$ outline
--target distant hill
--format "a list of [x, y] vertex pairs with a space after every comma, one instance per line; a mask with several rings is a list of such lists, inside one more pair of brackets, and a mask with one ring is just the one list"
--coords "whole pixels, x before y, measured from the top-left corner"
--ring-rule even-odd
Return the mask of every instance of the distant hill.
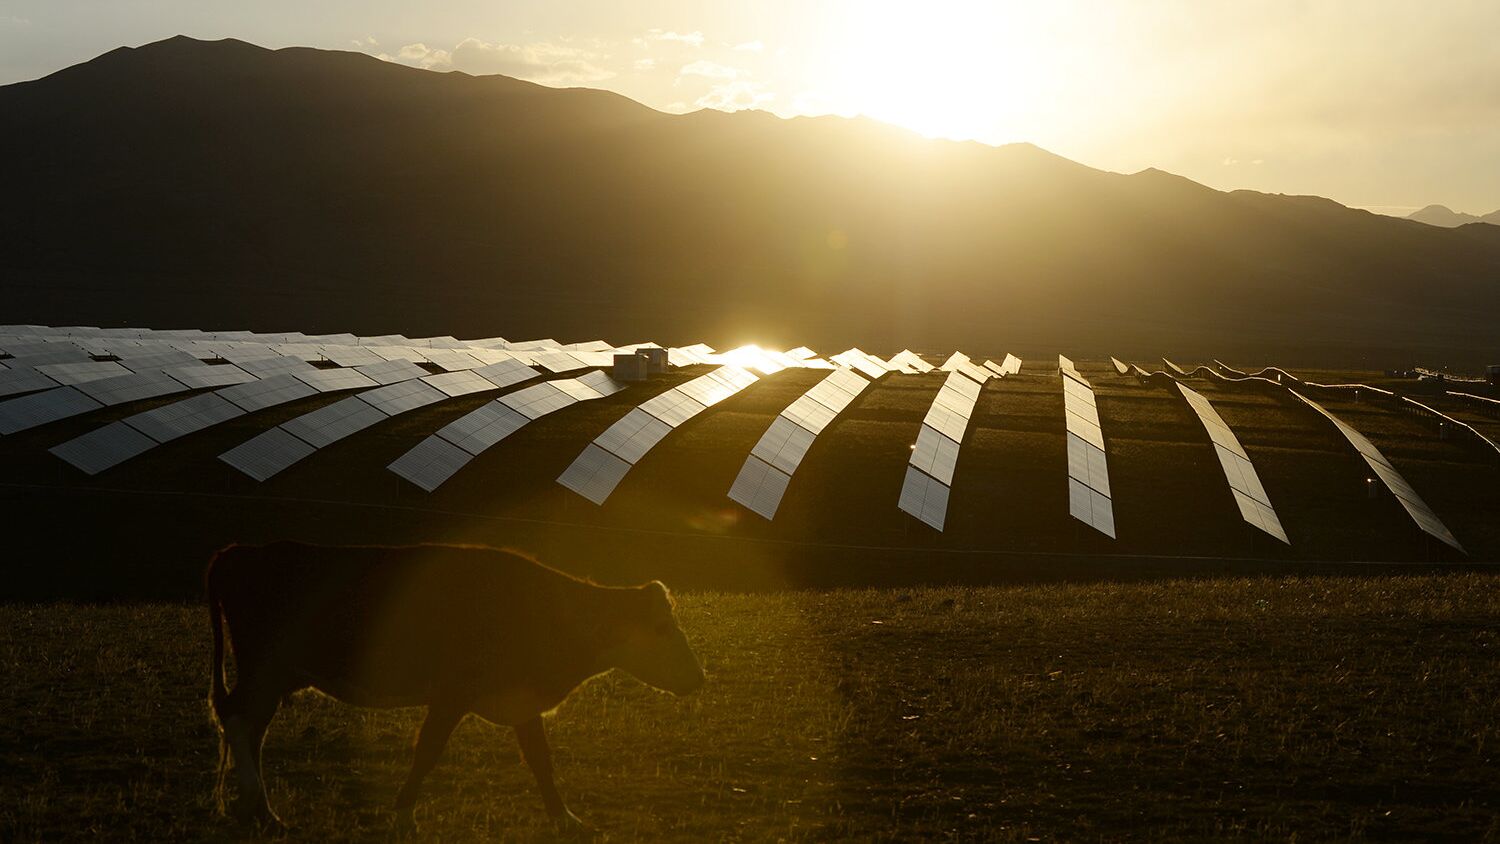
[[998, 351], [1026, 347], [1134, 355], [1170, 352], [1190, 360], [1254, 350], [1256, 361], [1475, 364], [1500, 361], [1500, 226], [1442, 229], [1347, 208], [1325, 199], [1215, 190], [1157, 170], [1124, 175], [1094, 170], [1025, 144], [1000, 147], [937, 141], [862, 118], [778, 118], [761, 112], [664, 114], [612, 93], [409, 68], [361, 54], [175, 38], [138, 48], [122, 48], [39, 80], [0, 87], [0, 160], [5, 162], [8, 201], [0, 205], [0, 255], [4, 255], [4, 321], [585, 339], [732, 342]]
[[1481, 216], [1453, 211], [1445, 206], [1439, 205], [1430, 205], [1410, 214], [1406, 218], [1431, 225], [1445, 227], [1456, 227], [1473, 223], [1487, 223], [1500, 226], [1500, 210]]

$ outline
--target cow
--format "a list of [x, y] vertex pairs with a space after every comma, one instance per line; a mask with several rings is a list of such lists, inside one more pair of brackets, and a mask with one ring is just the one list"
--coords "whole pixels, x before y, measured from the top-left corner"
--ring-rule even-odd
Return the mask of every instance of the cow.
[[[658, 689], [683, 696], [704, 684], [704, 672], [676, 620], [672, 595], [659, 580], [635, 587], [605, 587], [567, 575], [514, 552], [474, 546], [325, 546], [282, 542], [261, 546], [232, 545], [214, 554], [204, 577], [213, 638], [210, 704], [220, 741], [216, 798], [221, 807], [231, 762], [239, 785], [235, 813], [242, 821], [281, 827], [267, 800], [260, 760], [264, 735], [283, 698], [309, 686], [351, 705], [382, 708], [426, 706], [411, 770], [395, 801], [396, 822], [410, 828], [419, 787], [436, 763], [452, 731], [468, 713], [514, 729], [521, 753], [536, 779], [546, 811], [561, 825], [579, 826], [557, 789], [542, 718], [583, 682], [617, 667]], [[233, 690], [226, 688], [225, 626], [237, 673]]]

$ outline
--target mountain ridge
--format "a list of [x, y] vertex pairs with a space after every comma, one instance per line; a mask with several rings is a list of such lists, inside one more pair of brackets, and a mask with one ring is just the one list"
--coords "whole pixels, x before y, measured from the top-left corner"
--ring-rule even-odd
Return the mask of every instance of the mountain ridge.
[[12, 320], [386, 332], [731, 342], [990, 349], [1016, 344], [1078, 344], [1089, 350], [1354, 354], [1368, 360], [1449, 354], [1482, 362], [1500, 352], [1484, 318], [1500, 305], [1500, 239], [1476, 226], [1449, 230], [1349, 209], [1325, 199], [1214, 189], [1153, 168], [1127, 175], [1097, 170], [1031, 145], [936, 141], [869, 119], [779, 117], [763, 113], [662, 113], [608, 91], [551, 88], [505, 77], [431, 72], [346, 52], [181, 39], [114, 51], [38, 80], [0, 87], [0, 159], [14, 163], [21, 202], [0, 209], [0, 246], [10, 258]]
[[1500, 226], [1500, 209], [1485, 215], [1475, 215], [1459, 212], [1455, 212], [1443, 205], [1433, 204], [1425, 207], [1407, 216], [1406, 219], [1413, 220], [1435, 226], [1452, 228], [1477, 223]]

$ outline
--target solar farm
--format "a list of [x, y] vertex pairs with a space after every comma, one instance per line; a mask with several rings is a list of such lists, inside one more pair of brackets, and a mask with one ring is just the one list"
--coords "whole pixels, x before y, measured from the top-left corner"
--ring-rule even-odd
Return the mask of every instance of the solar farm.
[[[821, 581], [937, 578], [1026, 579], [1049, 569], [1082, 576], [1223, 566], [1483, 562], [1500, 556], [1495, 493], [1500, 483], [1500, 405], [1485, 387], [1353, 373], [1250, 371], [1215, 361], [1196, 366], [995, 354], [791, 350], [578, 342], [25, 326], [0, 326], [0, 430], [14, 512], [84, 501], [103, 515], [97, 532], [70, 541], [97, 544], [143, 514], [181, 513], [164, 527], [192, 552], [244, 537], [307, 533], [326, 541], [486, 541], [512, 535], [625, 571], [666, 565], [696, 583], [746, 586], [771, 575]], [[616, 357], [642, 356], [655, 349], [658, 370], [634, 381], [613, 378]]]

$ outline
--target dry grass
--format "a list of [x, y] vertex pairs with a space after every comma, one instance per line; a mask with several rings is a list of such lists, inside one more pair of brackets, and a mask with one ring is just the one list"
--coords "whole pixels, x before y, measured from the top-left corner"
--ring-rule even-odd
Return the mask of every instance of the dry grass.
[[[627, 677], [608, 676], [583, 688], [550, 721], [563, 792], [601, 840], [1014, 839], [1493, 839], [1500, 835], [1500, 633], [1500, 594], [1489, 576], [1205, 580], [1134, 584], [682, 595], [680, 615], [712, 675], [703, 693], [681, 701], [646, 689]], [[0, 606], [0, 841], [236, 839], [241, 832], [211, 811], [210, 787], [215, 741], [206, 717], [207, 630], [202, 608], [164, 604], [100, 607], [65, 605]], [[266, 747], [273, 801], [300, 840], [375, 840], [391, 837], [387, 809], [405, 772], [416, 711], [365, 711], [302, 694], [279, 715]], [[417, 812], [423, 838], [534, 840], [552, 835], [508, 732], [470, 719], [459, 729]]]

